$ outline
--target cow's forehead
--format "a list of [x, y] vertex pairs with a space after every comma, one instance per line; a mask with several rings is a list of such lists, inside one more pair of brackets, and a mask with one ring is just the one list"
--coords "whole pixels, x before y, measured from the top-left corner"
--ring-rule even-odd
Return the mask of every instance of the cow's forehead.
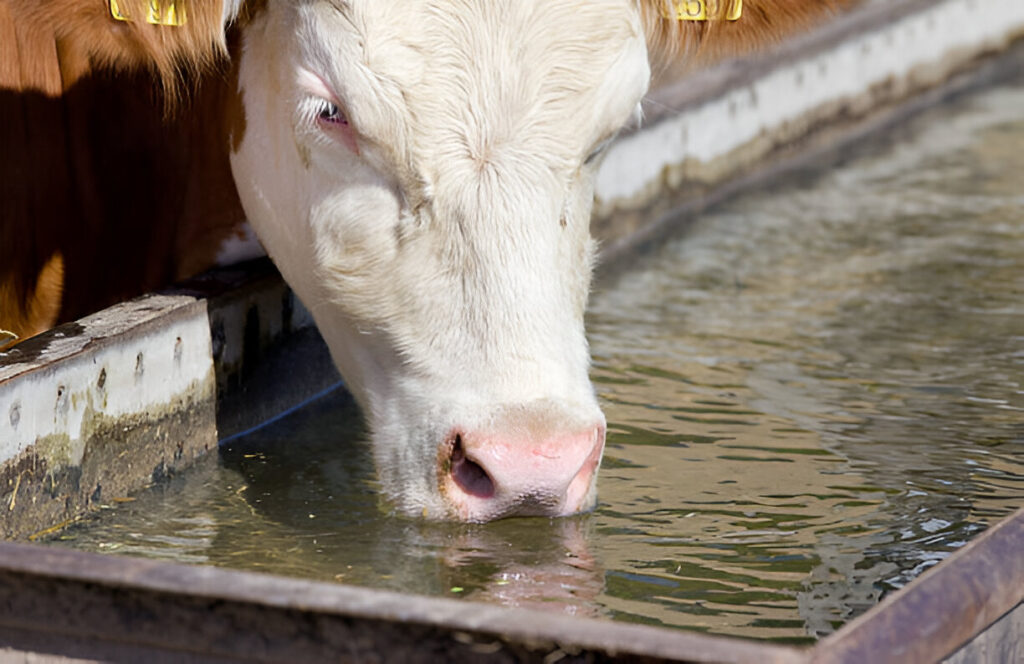
[[406, 154], [440, 155], [459, 148], [470, 159], [487, 159], [504, 146], [568, 160], [602, 139], [626, 120], [646, 87], [648, 74], [644, 41], [634, 0], [521, 0], [499, 3], [492, 0], [411, 0], [383, 3], [376, 0], [313, 3], [307, 13], [307, 52], [344, 97], [356, 124], [373, 137], [383, 137], [385, 143], [399, 143]]

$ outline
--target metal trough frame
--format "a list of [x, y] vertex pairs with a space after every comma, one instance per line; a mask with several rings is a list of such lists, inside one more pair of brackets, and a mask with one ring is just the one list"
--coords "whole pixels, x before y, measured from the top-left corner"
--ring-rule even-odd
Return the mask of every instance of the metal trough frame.
[[[217, 569], [96, 555], [0, 541], [0, 660], [221, 661], [436, 661], [498, 661], [887, 662], [1024, 662], [1024, 509], [1001, 523], [810, 650], [676, 631]], [[0, 538], [32, 540], [109, 501], [181, 471], [224, 438], [266, 420], [339, 381], [309, 316], [265, 260], [200, 276], [176, 289], [133, 300], [46, 333], [0, 355]], [[910, 0], [867, 5], [758, 59], [727, 63], [660, 88], [649, 96], [646, 127], [622, 138], [611, 148], [599, 177], [594, 229], [605, 245], [601, 277], [607, 277], [698, 211], [794, 169], [830, 163], [858, 139], [952, 95], [1024, 67], [1024, 4], [1018, 0]], [[289, 390], [278, 390], [279, 368], [287, 368]]]

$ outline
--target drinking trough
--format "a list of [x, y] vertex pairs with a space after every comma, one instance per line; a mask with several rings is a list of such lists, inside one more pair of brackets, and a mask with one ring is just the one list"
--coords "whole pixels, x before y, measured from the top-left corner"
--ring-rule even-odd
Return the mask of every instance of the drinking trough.
[[[207, 567], [91, 554], [36, 544], [91, 511], [183, 472], [222, 440], [258, 426], [338, 385], [338, 377], [308, 314], [265, 259], [201, 275], [177, 287], [123, 303], [45, 333], [0, 354], [0, 597], [0, 657], [50, 656], [59, 661], [308, 661], [449, 661], [934, 662], [1003, 662], [1024, 661], [1024, 509], [1003, 520], [871, 610], [811, 647], [798, 647]], [[898, 3], [872, 2], [763, 56], [724, 62], [706, 71], [667, 77], [648, 97], [643, 128], [623, 136], [611, 147], [599, 177], [593, 229], [604, 245], [599, 280], [613, 275], [702, 211], [743, 191], [768, 184], [797, 169], [829, 166], [865, 137], [945, 100], [1010, 76], [1024, 68], [1024, 4], [1017, 0], [910, 0]]]

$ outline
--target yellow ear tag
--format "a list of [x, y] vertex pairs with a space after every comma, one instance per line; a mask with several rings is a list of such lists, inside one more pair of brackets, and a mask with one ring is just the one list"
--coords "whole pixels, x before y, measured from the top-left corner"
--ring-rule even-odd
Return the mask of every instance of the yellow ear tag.
[[[150, 24], [179, 27], [185, 24], [186, 18], [184, 6], [179, 10], [176, 5], [177, 0], [167, 0], [163, 2], [159, 0], [149, 0], [146, 16], [146, 22]], [[122, 21], [130, 21], [133, 19], [119, 7], [117, 0], [109, 0], [110, 12], [114, 19]]]
[[733, 0], [730, 7], [727, 11], [722, 5], [729, 0], [662, 0], [662, 14], [664, 18], [685, 21], [697, 21], [720, 20], [736, 21], [742, 16], [742, 0]]

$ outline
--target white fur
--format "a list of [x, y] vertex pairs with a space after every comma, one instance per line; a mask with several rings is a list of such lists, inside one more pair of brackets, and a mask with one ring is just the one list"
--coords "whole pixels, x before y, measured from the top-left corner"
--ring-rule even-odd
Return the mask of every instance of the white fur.
[[[246, 114], [246, 133], [232, 163], [246, 213], [273, 259], [314, 316], [340, 370], [369, 418], [382, 485], [402, 512], [443, 517], [453, 512], [438, 490], [437, 450], [450, 430], [488, 430], [522, 409], [556, 417], [567, 431], [604, 424], [588, 378], [589, 355], [582, 325], [594, 252], [588, 231], [596, 160], [584, 161], [633, 117], [649, 78], [646, 48], [634, 0], [452, 0], [271, 2], [246, 31], [239, 80]], [[358, 155], [318, 125], [315, 111], [325, 93], [332, 93], [358, 135]]]
[[244, 0], [222, 0], [222, 25], [226, 28], [235, 21], [241, 9]]

